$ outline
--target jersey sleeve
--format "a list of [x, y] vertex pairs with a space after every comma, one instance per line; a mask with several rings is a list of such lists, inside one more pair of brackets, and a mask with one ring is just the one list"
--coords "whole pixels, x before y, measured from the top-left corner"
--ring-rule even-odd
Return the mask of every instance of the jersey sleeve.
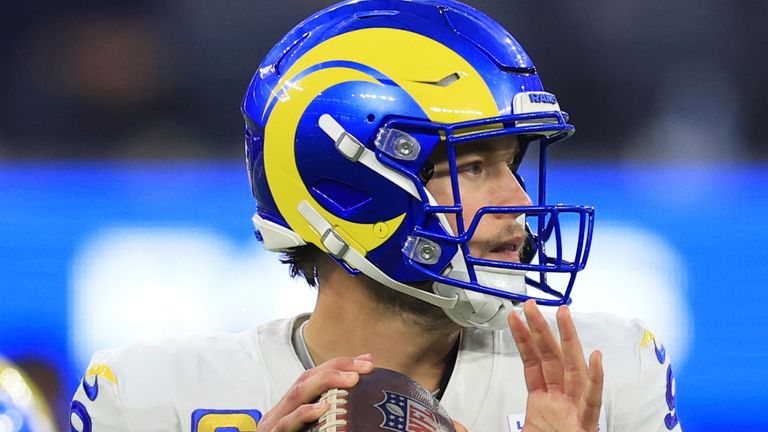
[[675, 431], [680, 432], [681, 428], [676, 408], [676, 397], [675, 381], [672, 366], [664, 347], [650, 331], [646, 329], [639, 344], [639, 372], [636, 410], [628, 430], [634, 431], [663, 432]]
[[132, 430], [122, 409], [120, 397], [118, 375], [114, 373], [105, 354], [97, 353], [93, 358], [74, 396], [70, 406], [71, 411], [70, 416], [71, 430], [82, 432], [127, 432]]

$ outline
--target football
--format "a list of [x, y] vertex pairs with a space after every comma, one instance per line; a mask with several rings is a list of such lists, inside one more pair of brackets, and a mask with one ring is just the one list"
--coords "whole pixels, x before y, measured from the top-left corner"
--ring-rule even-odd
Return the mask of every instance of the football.
[[406, 376], [388, 369], [376, 368], [370, 373], [361, 375], [358, 384], [349, 389], [332, 389], [322, 394], [320, 400], [326, 401], [331, 408], [315, 423], [304, 429], [305, 432], [362, 432], [383, 431], [414, 432], [455, 432], [451, 419], [430, 392], [420, 385]]

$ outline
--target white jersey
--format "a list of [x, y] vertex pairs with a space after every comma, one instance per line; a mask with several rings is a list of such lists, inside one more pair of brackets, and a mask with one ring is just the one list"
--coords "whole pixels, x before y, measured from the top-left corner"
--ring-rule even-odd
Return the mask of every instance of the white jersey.
[[[166, 431], [201, 432], [255, 430], [262, 415], [275, 405], [304, 370], [291, 341], [296, 318], [275, 321], [248, 332], [174, 340], [162, 343], [140, 344], [95, 354], [72, 403], [72, 424], [75, 430], [86, 432], [130, 431], [135, 432]], [[662, 345], [638, 321], [629, 321], [603, 314], [574, 314], [573, 318], [586, 354], [597, 349], [602, 350], [605, 379], [600, 425], [600, 431], [680, 431], [675, 406], [673, 374]], [[510, 332], [463, 329], [455, 366], [441, 402], [449, 414], [473, 432], [516, 432], [523, 426], [527, 394], [522, 364]], [[544, 313], [552, 327], [556, 329], [553, 313]]]

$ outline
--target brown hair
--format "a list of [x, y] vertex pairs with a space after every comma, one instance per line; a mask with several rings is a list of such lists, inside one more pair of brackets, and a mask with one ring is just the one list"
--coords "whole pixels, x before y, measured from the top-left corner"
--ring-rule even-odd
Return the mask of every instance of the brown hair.
[[282, 253], [280, 259], [281, 263], [289, 265], [289, 275], [294, 278], [299, 276], [305, 279], [308, 285], [315, 288], [319, 286], [319, 270], [328, 260], [325, 253], [313, 244], [307, 244], [305, 245], [292, 248]]

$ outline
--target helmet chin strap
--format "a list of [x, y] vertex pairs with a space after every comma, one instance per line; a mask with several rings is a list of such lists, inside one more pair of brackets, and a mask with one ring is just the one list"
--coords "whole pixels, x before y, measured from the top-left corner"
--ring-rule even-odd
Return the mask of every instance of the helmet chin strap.
[[[448, 317], [464, 327], [499, 330], [507, 327], [506, 316], [515, 309], [515, 303], [509, 300], [439, 283], [434, 284], [432, 293], [398, 282], [386, 275], [363, 256], [345, 243], [325, 218], [305, 200], [298, 205], [299, 212], [316, 231], [321, 234], [322, 242], [331, 254], [347, 263], [383, 285], [400, 292], [442, 308]], [[525, 294], [526, 288], [524, 277], [525, 272], [507, 269], [477, 266], [475, 270], [479, 283], [485, 286], [516, 293]], [[451, 270], [446, 274], [449, 277], [469, 282], [468, 274], [461, 251], [452, 260]]]
[[[458, 296], [458, 301], [452, 309], [443, 309], [447, 316], [460, 325], [467, 327], [474, 327], [482, 329], [501, 330], [508, 327], [507, 318], [508, 314], [519, 307], [519, 303], [509, 300], [437, 282], [432, 285], [435, 292], [445, 296]], [[526, 294], [525, 273], [524, 271], [477, 266], [475, 270], [478, 283], [484, 286], [510, 292]], [[468, 282], [470, 277], [466, 271], [452, 269], [445, 276]]]
[[[441, 283], [437, 282], [433, 284], [433, 292], [446, 296], [457, 296], [458, 300], [455, 306], [449, 309], [444, 308], [446, 315], [460, 325], [467, 327], [474, 327], [482, 329], [501, 330], [508, 327], [507, 318], [508, 314], [519, 307], [519, 302], [514, 302], [510, 300]], [[478, 283], [487, 287], [518, 294], [527, 294], [527, 286], [525, 282], [525, 271], [483, 266], [475, 266], [475, 272]], [[449, 269], [445, 276], [454, 279], [469, 282], [470, 278], [462, 252], [460, 249], [452, 259]], [[525, 226], [525, 215], [519, 215], [516, 219], [517, 223]], [[448, 232], [452, 231], [449, 225], [441, 220]]]
[[456, 305], [457, 299], [455, 295], [446, 296], [421, 290], [415, 287], [398, 282], [387, 275], [368, 260], [360, 253], [348, 245], [327, 220], [311, 205], [306, 201], [302, 200], [297, 207], [298, 211], [321, 237], [321, 242], [328, 252], [336, 258], [345, 262], [352, 267], [361, 271], [366, 275], [381, 284], [395, 290], [444, 309], [451, 309]]

